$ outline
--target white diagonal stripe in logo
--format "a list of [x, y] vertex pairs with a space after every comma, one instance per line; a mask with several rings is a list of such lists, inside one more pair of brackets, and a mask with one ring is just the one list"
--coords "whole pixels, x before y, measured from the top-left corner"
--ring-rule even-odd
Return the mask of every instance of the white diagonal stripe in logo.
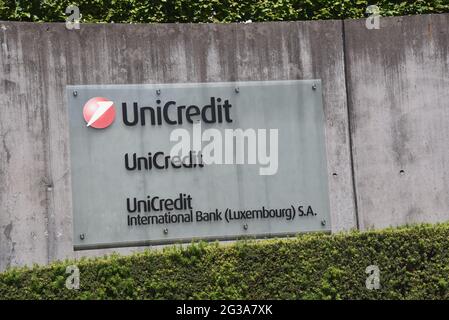
[[97, 110], [95, 112], [92, 116], [87, 124], [88, 128], [91, 125], [101, 117], [113, 104], [113, 102], [111, 101], [100, 101], [96, 103], [98, 104], [98, 106]]

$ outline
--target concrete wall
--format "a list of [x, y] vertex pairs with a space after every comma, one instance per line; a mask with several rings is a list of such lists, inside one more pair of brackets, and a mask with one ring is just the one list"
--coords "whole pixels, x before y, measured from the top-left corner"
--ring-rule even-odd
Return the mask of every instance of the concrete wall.
[[345, 47], [352, 146], [359, 221], [361, 229], [380, 228], [422, 222], [449, 221], [449, 14], [381, 19], [380, 30], [367, 30], [364, 26], [364, 21], [345, 21]]
[[[0, 21], [0, 270], [15, 265], [45, 263], [57, 259], [107, 253], [112, 250], [72, 252], [71, 195], [65, 86], [69, 84], [112, 84], [305, 79], [322, 78], [325, 114], [331, 211], [333, 231], [357, 228], [359, 217], [362, 228], [387, 226], [417, 221], [439, 221], [449, 219], [449, 156], [445, 142], [449, 141], [448, 66], [448, 38], [449, 14], [401, 18], [381, 18], [381, 30], [366, 30], [364, 20], [238, 24], [182, 24], [130, 25], [82, 24], [80, 30], [67, 30], [63, 24], [40, 24]], [[135, 249], [116, 249], [123, 254]]]

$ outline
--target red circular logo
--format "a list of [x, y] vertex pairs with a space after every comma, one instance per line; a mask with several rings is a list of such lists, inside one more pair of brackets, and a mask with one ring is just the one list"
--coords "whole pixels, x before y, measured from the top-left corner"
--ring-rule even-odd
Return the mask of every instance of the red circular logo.
[[102, 129], [107, 127], [112, 124], [115, 118], [115, 109], [113, 101], [107, 99], [102, 97], [94, 97], [87, 101], [83, 109], [83, 115], [88, 127], [92, 127], [98, 129]]

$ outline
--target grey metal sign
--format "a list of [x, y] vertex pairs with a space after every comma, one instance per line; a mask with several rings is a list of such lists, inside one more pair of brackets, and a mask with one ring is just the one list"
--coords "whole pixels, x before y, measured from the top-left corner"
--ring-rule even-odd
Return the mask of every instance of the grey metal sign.
[[69, 115], [73, 209], [74, 244], [75, 250], [181, 242], [196, 239], [234, 239], [245, 236], [263, 237], [278, 236], [314, 231], [330, 231], [330, 222], [323, 106], [320, 80], [144, 85], [76, 85], [67, 87]]

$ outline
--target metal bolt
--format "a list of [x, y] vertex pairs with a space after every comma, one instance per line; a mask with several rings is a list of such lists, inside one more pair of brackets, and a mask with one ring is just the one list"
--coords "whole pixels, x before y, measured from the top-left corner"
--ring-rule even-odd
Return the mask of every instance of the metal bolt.
[[243, 226], [244, 230], [247, 230], [248, 228], [248, 224], [244, 224]]
[[156, 92], [157, 95], [160, 95], [161, 94], [161, 90], [159, 89], [157, 89]]
[[315, 84], [313, 84], [312, 87], [313, 90], [316, 90], [317, 89], [317, 85]]
[[80, 235], [80, 239], [83, 240], [85, 239], [85, 234], [83, 233], [81, 234]]
[[326, 220], [322, 220], [321, 223], [322, 226], [325, 226], [326, 224]]
[[236, 93], [239, 93], [239, 87], [236, 87], [235, 90]]
[[163, 232], [165, 233], [163, 234], [168, 234], [168, 228], [164, 228]]
[[73, 96], [75, 96], [75, 98], [78, 94], [79, 93], [75, 90], [74, 92], [73, 90]]

